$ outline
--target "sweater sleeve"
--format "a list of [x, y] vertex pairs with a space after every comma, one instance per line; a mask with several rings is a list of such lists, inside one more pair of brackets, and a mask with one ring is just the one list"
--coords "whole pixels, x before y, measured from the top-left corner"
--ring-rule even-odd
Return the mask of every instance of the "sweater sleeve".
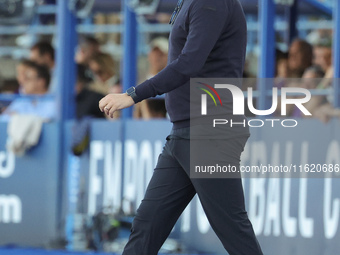
[[136, 92], [137, 96], [135, 100], [136, 103], [148, 98], [163, 94], [171, 91], [183, 85], [190, 80], [190, 77], [195, 77], [203, 67], [207, 60], [210, 53], [214, 47], [221, 34], [226, 22], [228, 15], [227, 5], [223, 4], [224, 1], [216, 0], [204, 1], [206, 0], [195, 0], [190, 8], [188, 13], [189, 17], [189, 31], [185, 45], [180, 55], [159, 73], [152, 78], [147, 80], [136, 87]]

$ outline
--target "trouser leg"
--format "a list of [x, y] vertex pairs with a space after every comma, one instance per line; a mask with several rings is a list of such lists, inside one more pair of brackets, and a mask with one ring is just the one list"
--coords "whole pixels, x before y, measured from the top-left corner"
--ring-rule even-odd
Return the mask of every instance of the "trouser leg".
[[[244, 197], [241, 178], [216, 178], [214, 179], [204, 178], [191, 179], [209, 221], [213, 229], [224, 246], [230, 255], [263, 255], [257, 240], [245, 209], [244, 201]], [[202, 148], [201, 155], [199, 151], [195, 150], [196, 155], [190, 155], [199, 159], [204, 157], [208, 151], [214, 148], [218, 148], [215, 155], [220, 164], [230, 164], [235, 166], [239, 169], [240, 156], [248, 137], [242, 137], [223, 141], [192, 141], [194, 146]], [[189, 141], [182, 140], [175, 149], [174, 154], [178, 159], [184, 169], [189, 173], [189, 165], [188, 158], [190, 157], [189, 152], [185, 154], [183, 148], [189, 146]]]
[[195, 179], [193, 182], [201, 203], [209, 221], [213, 229], [230, 255], [258, 255], [263, 254], [258, 243], [244, 206], [243, 192], [241, 179]]
[[191, 200], [195, 194], [195, 190], [191, 182], [189, 177], [183, 169], [171, 155], [171, 148], [174, 141], [170, 140], [166, 144], [163, 151], [158, 160], [157, 164], [143, 200], [137, 211], [137, 213], [132, 225], [130, 238], [123, 252], [124, 255], [156, 255], [164, 242], [170, 233], [177, 220], [187, 205]]

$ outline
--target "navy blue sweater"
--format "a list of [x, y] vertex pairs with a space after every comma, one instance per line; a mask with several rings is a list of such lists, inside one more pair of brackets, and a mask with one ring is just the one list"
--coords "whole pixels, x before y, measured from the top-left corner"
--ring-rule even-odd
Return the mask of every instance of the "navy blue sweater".
[[167, 67], [154, 77], [142, 83], [136, 87], [136, 92], [137, 96], [136, 103], [148, 98], [165, 93], [166, 106], [171, 120], [175, 127], [188, 127], [190, 122], [190, 78], [198, 77], [211, 78], [241, 78], [242, 76], [245, 58], [247, 28], [243, 10], [238, 0], [184, 0], [183, 4], [172, 27], [169, 39], [169, 48], [168, 63]]

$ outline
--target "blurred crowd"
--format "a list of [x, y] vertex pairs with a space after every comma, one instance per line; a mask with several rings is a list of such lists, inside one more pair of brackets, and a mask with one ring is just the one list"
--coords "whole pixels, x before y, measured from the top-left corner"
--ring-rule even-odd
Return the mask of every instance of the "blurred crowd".
[[[0, 120], [8, 120], [12, 114], [31, 114], [39, 116], [46, 120], [57, 120], [58, 113], [54, 95], [56, 94], [58, 83], [55, 70], [55, 50], [49, 41], [39, 41], [30, 48], [30, 52], [26, 59], [22, 59], [16, 66], [16, 78], [3, 81], [0, 87], [0, 93], [24, 95], [30, 97], [20, 97], [11, 102], [0, 101]], [[296, 38], [290, 45], [288, 51], [276, 50], [276, 62], [274, 86], [278, 88], [287, 87], [298, 87], [315, 90], [331, 89], [333, 78], [332, 55], [332, 31], [321, 31], [315, 31], [305, 40]], [[103, 50], [99, 40], [90, 36], [84, 36], [80, 38], [74, 60], [77, 65], [77, 83], [69, 86], [74, 86], [74, 98], [76, 105], [76, 111], [75, 116], [79, 119], [84, 117], [105, 118], [104, 114], [98, 109], [98, 101], [108, 93], [122, 93], [122, 82], [120, 77], [119, 62], [111, 55]], [[168, 41], [166, 37], [156, 37], [149, 42], [150, 50], [147, 57], [145, 73], [139, 74], [139, 82], [152, 77], [162, 70], [167, 65]], [[325, 123], [334, 117], [340, 117], [340, 110], [333, 107], [334, 97], [317, 95], [304, 105], [313, 115]], [[163, 96], [141, 102], [134, 107], [134, 118], [141, 119], [166, 118], [166, 110]], [[300, 110], [293, 105], [288, 108], [288, 115], [296, 118], [309, 117], [303, 115]], [[254, 64], [248, 58], [244, 74], [245, 78], [255, 78], [249, 71]], [[119, 112], [116, 112], [114, 119], [119, 118]], [[256, 86], [256, 84], [249, 85], [246, 81], [247, 86]], [[35, 96], [46, 96], [40, 99]]]
[[[0, 120], [9, 120], [11, 115], [18, 114], [29, 114], [41, 117], [45, 120], [49, 121], [57, 119], [58, 114], [55, 99], [58, 83], [55, 70], [55, 50], [50, 42], [46, 41], [39, 41], [30, 48], [30, 52], [27, 59], [23, 59], [16, 65], [16, 75], [15, 79], [4, 80], [0, 87], [0, 94], [15, 94], [24, 96], [26, 97], [19, 97], [10, 102], [0, 100]], [[74, 84], [74, 98], [76, 106], [75, 116], [79, 119], [84, 117], [101, 118], [105, 118], [105, 115], [98, 109], [98, 101], [108, 93], [118, 93], [122, 92], [121, 80], [119, 76], [119, 66], [113, 56], [102, 51], [100, 43], [95, 37], [85, 36], [80, 38], [75, 57], [77, 68], [76, 84]], [[149, 78], [161, 71], [167, 65], [168, 42], [165, 37], [157, 37], [151, 41], [150, 51], [148, 55], [148, 72], [139, 79], [141, 80]], [[134, 112], [134, 117], [140, 119], [166, 118], [166, 113], [164, 99], [162, 97], [148, 100], [136, 106]], [[119, 118], [119, 111], [114, 115], [114, 119]]]
[[[278, 88], [287, 87], [304, 88], [316, 92], [327, 89], [332, 90], [333, 81], [332, 38], [332, 31], [326, 30], [315, 30], [305, 39], [296, 38], [289, 46], [288, 51], [276, 50], [275, 77], [273, 81], [273, 86]], [[340, 117], [340, 109], [334, 108], [333, 103], [334, 98], [330, 95], [314, 95], [309, 102], [304, 104], [305, 107], [313, 116], [306, 116], [294, 105], [287, 105], [287, 115], [296, 118], [308, 118], [313, 117], [327, 123], [333, 117]], [[245, 70], [244, 77], [249, 78], [254, 78], [250, 71], [250, 64], [251, 65], [248, 58]], [[249, 86], [256, 87], [256, 82], [245, 82], [245, 90]], [[280, 116], [280, 102], [276, 115]]]
[[[276, 56], [276, 80], [277, 78], [276, 86], [280, 88], [281, 86], [290, 87], [298, 87], [310, 90], [315, 90], [332, 89], [333, 82], [332, 49], [332, 37], [326, 34], [324, 37], [321, 35], [315, 38], [311, 43], [301, 39], [295, 39], [291, 44], [287, 53], [278, 50]], [[333, 117], [340, 117], [339, 109], [333, 108], [333, 102], [334, 98], [330, 96], [314, 95], [310, 101], [304, 104], [307, 110], [311, 113], [313, 117], [317, 118], [324, 122], [328, 122]], [[301, 111], [294, 105], [290, 105], [290, 109], [288, 109], [288, 115], [296, 118], [303, 117], [312, 117], [303, 115]]]

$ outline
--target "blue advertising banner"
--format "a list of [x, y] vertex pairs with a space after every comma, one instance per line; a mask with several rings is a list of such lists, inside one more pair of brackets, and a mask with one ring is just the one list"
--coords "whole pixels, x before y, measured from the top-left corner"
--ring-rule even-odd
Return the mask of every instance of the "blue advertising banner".
[[[148, 182], [151, 177], [153, 170], [159, 155], [165, 142], [165, 137], [170, 133], [171, 125], [166, 121], [153, 121], [152, 123], [141, 121], [128, 121], [125, 123], [103, 121], [105, 122], [94, 122], [91, 127], [91, 138], [89, 151], [80, 157], [81, 173], [81, 183], [80, 192], [84, 194], [80, 212], [91, 215], [104, 209], [114, 212], [122, 208], [126, 214], [133, 214], [143, 197]], [[121, 136], [124, 136], [124, 143], [122, 143]], [[124, 133], [121, 131], [124, 127]]]
[[58, 128], [57, 124], [48, 124], [44, 125], [42, 134], [38, 145], [23, 156], [17, 157], [6, 150], [7, 130], [6, 124], [0, 122], [0, 228], [0, 245], [11, 243], [17, 243], [21, 245], [25, 245], [44, 246], [56, 238], [57, 232], [58, 180], [59, 180], [58, 162], [58, 151], [59, 147]]
[[[261, 166], [290, 166], [300, 173], [298, 178], [262, 178], [258, 172], [251, 178], [244, 179], [244, 189], [248, 213], [265, 254], [289, 255], [331, 255], [338, 254], [340, 249], [339, 238], [340, 198], [340, 175], [335, 171], [327, 173], [326, 178], [313, 178], [312, 172], [326, 164], [329, 170], [331, 165], [334, 169], [340, 162], [340, 123], [337, 119], [326, 125], [315, 120], [299, 120], [299, 125], [293, 129], [278, 126], [274, 128], [269, 126], [251, 129], [252, 134], [242, 155], [242, 166], [255, 169]], [[69, 151], [65, 151], [65, 180], [62, 185], [65, 192], [65, 214], [81, 213], [88, 216], [104, 210], [113, 212], [121, 209], [127, 214], [133, 214], [140, 203], [156, 162], [171, 128], [169, 121], [134, 121], [120, 122], [96, 121], [91, 124], [89, 150], [79, 157], [73, 156]], [[47, 124], [44, 128], [39, 145], [22, 158], [16, 158], [5, 150], [6, 136], [0, 135], [0, 244], [11, 243], [26, 244], [35, 246], [44, 245], [54, 238], [56, 231], [58, 199], [58, 126], [53, 124]], [[225, 254], [224, 250], [210, 226], [196, 196], [184, 212], [173, 232], [188, 246], [207, 253], [218, 254]], [[69, 148], [71, 132], [66, 132], [65, 148]], [[0, 125], [0, 133], [5, 135], [6, 129], [5, 125]]]
[[[340, 245], [338, 241], [340, 235], [339, 223], [340, 213], [340, 174], [335, 169], [340, 165], [340, 122], [335, 120], [327, 125], [315, 120], [301, 120], [296, 128], [286, 129], [282, 127], [252, 128], [250, 137], [242, 155], [241, 165], [245, 167], [274, 166], [295, 166], [300, 178], [261, 178], [261, 174], [256, 173], [252, 178], [243, 179], [247, 211], [264, 253], [282, 255], [292, 254], [297, 255], [332, 255], [340, 253]], [[224, 254], [224, 250], [210, 226], [196, 198], [188, 207], [184, 213], [178, 225], [181, 229], [181, 238], [190, 246], [203, 251]], [[329, 178], [311, 178], [316, 171], [323, 165], [327, 165]]]

